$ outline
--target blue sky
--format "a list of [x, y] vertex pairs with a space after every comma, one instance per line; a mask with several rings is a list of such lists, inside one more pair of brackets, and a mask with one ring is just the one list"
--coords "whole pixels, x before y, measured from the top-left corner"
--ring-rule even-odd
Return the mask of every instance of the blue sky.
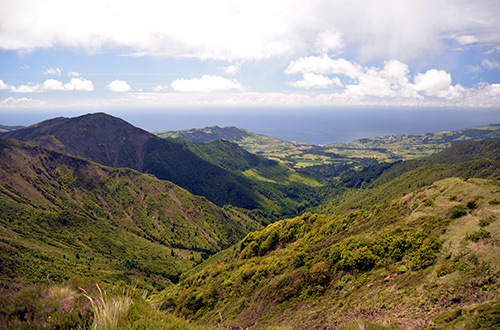
[[0, 0], [0, 112], [44, 109], [71, 111], [146, 108], [150, 109], [222, 107], [398, 107], [499, 108], [500, 101], [500, 0], [430, 0], [408, 1], [403, 0], [351, 1], [344, 0], [244, 1], [224, 0], [142, 1], [70, 0]]

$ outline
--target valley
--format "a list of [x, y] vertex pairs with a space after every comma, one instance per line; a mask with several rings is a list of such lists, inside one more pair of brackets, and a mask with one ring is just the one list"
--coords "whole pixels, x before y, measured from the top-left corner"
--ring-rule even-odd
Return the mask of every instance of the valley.
[[99, 315], [108, 308], [119, 313], [110, 329], [445, 329], [495, 329], [500, 327], [500, 183], [500, 125], [490, 125], [449, 132], [389, 136], [321, 146], [276, 139], [233, 127], [210, 126], [202, 129], [150, 133], [102, 112], [73, 118], [56, 118], [27, 127], [6, 128], [0, 135], [0, 329], [99, 328]]

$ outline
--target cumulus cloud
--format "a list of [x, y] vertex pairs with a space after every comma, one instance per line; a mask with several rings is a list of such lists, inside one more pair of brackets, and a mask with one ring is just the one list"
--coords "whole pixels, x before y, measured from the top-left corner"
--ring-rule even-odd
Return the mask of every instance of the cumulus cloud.
[[225, 73], [231, 75], [233, 75], [239, 72], [240, 70], [241, 65], [240, 63], [236, 63], [228, 66], [224, 68], [223, 68]]
[[155, 89], [152, 89], [156, 92], [161, 92], [165, 91], [169, 89], [169, 86], [167, 85], [159, 85], [153, 88]]
[[62, 82], [54, 79], [49, 79], [45, 81], [41, 87], [42, 90], [48, 91], [65, 90], [65, 88]]
[[340, 59], [333, 59], [325, 54], [318, 56], [303, 57], [291, 62], [285, 70], [284, 73], [288, 75], [299, 73], [333, 74], [342, 74], [351, 78], [355, 78], [360, 76], [362, 72], [362, 67], [358, 64], [352, 62], [342, 58]]
[[63, 69], [57, 68], [50, 68], [43, 71], [43, 74], [48, 75], [54, 75], [61, 76], [62, 70]]
[[0, 107], [7, 108], [21, 108], [38, 107], [43, 105], [43, 102], [35, 100], [31, 98], [20, 98], [8, 97], [0, 102]]
[[94, 87], [92, 81], [86, 79], [80, 78], [72, 78], [70, 82], [65, 84], [64, 83], [65, 90], [84, 91], [93, 91]]
[[479, 0], [406, 1], [392, 0], [369, 1], [323, 0], [272, 1], [258, 0], [247, 2], [228, 0], [215, 0], [157, 1], [153, 0], [112, 2], [99, 0], [77, 1], [53, 0], [47, 3], [34, 0], [17, 0], [2, 3], [0, 14], [2, 25], [0, 32], [0, 48], [9, 50], [30, 51], [39, 48], [62, 47], [82, 49], [93, 52], [112, 47], [128, 49], [132, 54], [175, 57], [191, 57], [222, 60], [259, 60], [280, 57], [291, 58], [304, 55], [307, 51], [334, 52], [345, 46], [351, 46], [359, 51], [361, 58], [397, 58], [405, 60], [430, 52], [434, 53], [439, 51], [446, 36], [455, 35], [462, 44], [496, 44], [500, 42], [498, 13], [500, 5], [497, 1]]
[[123, 80], [115, 80], [113, 81], [107, 85], [107, 89], [113, 92], [128, 92], [132, 91], [132, 87], [125, 81]]
[[200, 78], [185, 79], [183, 78], [177, 79], [171, 83], [171, 87], [176, 91], [189, 92], [203, 92], [222, 91], [235, 89], [240, 91], [243, 87], [238, 81], [225, 78], [220, 76], [210, 75], [204, 75]]
[[4, 82], [4, 81], [0, 79], [0, 90], [6, 90], [10, 89], [10, 86]]
[[303, 88], [307, 89], [314, 88], [322, 89], [336, 86], [342, 86], [342, 84], [339, 79], [340, 78], [334, 77], [336, 78], [330, 78], [325, 76], [312, 73], [305, 73], [302, 80], [287, 83], [291, 86]]
[[[421, 99], [426, 96], [451, 99], [463, 97], [468, 90], [459, 84], [452, 85], [451, 74], [443, 70], [431, 69], [423, 73], [417, 73], [413, 79], [413, 84], [410, 80], [410, 71], [407, 64], [395, 59], [384, 62], [384, 68], [372, 67], [365, 67], [342, 58], [334, 59], [325, 54], [319, 56], [304, 57], [291, 62], [285, 70], [285, 74], [303, 73], [304, 80], [288, 83], [294, 87], [311, 88], [326, 88], [332, 86], [342, 86], [340, 79], [334, 75], [342, 75], [350, 79], [350, 83], [345, 84], [344, 94], [363, 97], [400, 98], [410, 98]], [[332, 75], [331, 78], [325, 75]]]
[[72, 78], [70, 82], [65, 84], [58, 80], [54, 79], [47, 79], [41, 84], [31, 82], [17, 86], [8, 86], [11, 92], [18, 93], [36, 93], [48, 91], [93, 91], [94, 87], [92, 81], [81, 78]]
[[424, 91], [428, 95], [437, 96], [444, 91], [448, 89], [451, 85], [452, 79], [450, 74], [443, 70], [431, 69], [424, 73], [420, 73], [415, 76], [414, 81], [415, 85], [414, 86], [415, 90], [420, 91]]
[[493, 60], [491, 61], [486, 59], [482, 61], [482, 65], [488, 69], [492, 70], [495, 69], [500, 69], [500, 63], [496, 62], [498, 61]]
[[30, 82], [30, 83], [20, 85], [16, 87], [17, 86], [10, 86], [10, 91], [14, 93], [32, 93], [41, 92], [43, 91], [42, 86], [42, 85]]
[[342, 38], [342, 34], [338, 31], [334, 33], [330, 31], [324, 31], [319, 33], [317, 37], [315, 42], [315, 46], [318, 52], [323, 53], [332, 53], [330, 52], [336, 53], [340, 51], [344, 46]]

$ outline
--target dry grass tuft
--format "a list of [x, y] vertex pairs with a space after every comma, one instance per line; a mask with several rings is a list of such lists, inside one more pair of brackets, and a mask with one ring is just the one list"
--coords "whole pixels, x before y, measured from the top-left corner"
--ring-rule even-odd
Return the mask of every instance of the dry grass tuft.
[[96, 284], [99, 291], [99, 296], [95, 297], [91, 297], [83, 288], [82, 290], [91, 303], [94, 316], [93, 323], [91, 329], [98, 330], [109, 330], [116, 329], [121, 318], [125, 317], [128, 313], [129, 308], [132, 303], [132, 299], [126, 295], [109, 299], [106, 293], [102, 291], [100, 287]]

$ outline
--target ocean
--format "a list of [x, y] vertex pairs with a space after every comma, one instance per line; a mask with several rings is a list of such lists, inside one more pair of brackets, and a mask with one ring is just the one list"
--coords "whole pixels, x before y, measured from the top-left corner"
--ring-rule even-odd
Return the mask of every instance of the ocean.
[[281, 139], [304, 142], [315, 144], [347, 143], [357, 139], [407, 133], [418, 134], [461, 129], [490, 124], [500, 123], [500, 109], [384, 109], [374, 108], [352, 109], [331, 109], [319, 108], [287, 109], [244, 109], [166, 110], [162, 112], [144, 113], [139, 117], [135, 113], [125, 114], [123, 118], [129, 118], [131, 123], [150, 131], [175, 130], [194, 128], [202, 128], [210, 125], [227, 126], [235, 126], [257, 133]]
[[[128, 110], [110, 109], [101, 111], [121, 118], [134, 125], [149, 131], [179, 130], [193, 128], [201, 128], [211, 125], [239, 127], [257, 133], [281, 139], [304, 142], [315, 144], [347, 143], [357, 139], [406, 133], [418, 134], [461, 129], [490, 124], [500, 123], [500, 109], [487, 109], [401, 108], [352, 108], [348, 109], [330, 108], [217, 108], [209, 108], [199, 109], [185, 108], [183, 109], [146, 109]], [[0, 114], [0, 124], [11, 125], [30, 125], [43, 120], [61, 116], [72, 117], [87, 113], [88, 111], [66, 113], [62, 111], [24, 111]]]

